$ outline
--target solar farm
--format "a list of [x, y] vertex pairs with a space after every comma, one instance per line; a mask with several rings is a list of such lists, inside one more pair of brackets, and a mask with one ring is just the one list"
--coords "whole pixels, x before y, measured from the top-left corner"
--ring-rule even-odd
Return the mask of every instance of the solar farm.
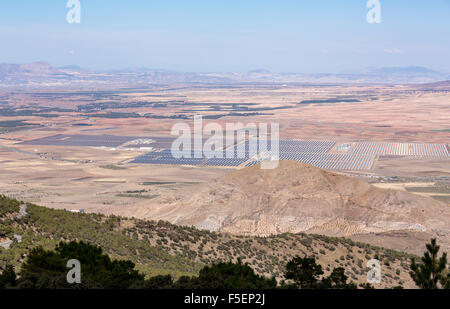
[[449, 158], [449, 150], [446, 144], [439, 144], [399, 143], [375, 142], [359, 142], [361, 143], [356, 143], [356, 145], [351, 152], [353, 154], [376, 155], [406, 156], [427, 157]]
[[22, 142], [21, 145], [34, 145], [39, 146], [43, 145], [52, 146], [64, 146], [68, 147], [72, 146], [99, 147], [117, 147], [123, 144], [132, 140], [139, 139], [139, 137], [125, 136], [103, 135], [82, 135], [78, 134], [74, 135], [69, 135], [60, 134], [51, 136], [29, 141]]
[[[219, 149], [212, 149], [212, 153], [195, 152], [194, 149], [180, 149], [178, 157], [172, 154], [171, 148], [175, 139], [174, 137], [147, 137], [100, 135], [56, 135], [25, 142], [21, 144], [31, 145], [73, 146], [86, 147], [108, 147], [116, 149], [152, 149], [146, 153], [135, 158], [128, 163], [137, 164], [153, 164], [219, 167], [246, 167], [261, 163], [264, 157], [273, 150], [270, 140], [256, 141], [243, 140], [227, 144], [225, 140], [219, 142]], [[445, 144], [366, 142], [359, 142], [340, 144], [333, 141], [299, 140], [279, 140], [279, 160], [293, 160], [309, 164], [323, 169], [334, 170], [370, 170], [379, 156], [392, 156], [418, 158], [450, 158], [449, 147]], [[194, 145], [194, 141], [178, 140], [183, 144]], [[203, 146], [207, 139], [202, 139]]]
[[[384, 155], [431, 157], [450, 158], [450, 154], [447, 145], [443, 144], [426, 144], [362, 142], [354, 143], [353, 147], [345, 147], [347, 153], [331, 153], [337, 142], [331, 141], [297, 140], [281, 140], [279, 143], [279, 160], [293, 160], [309, 164], [323, 169], [336, 170], [370, 170], [378, 156]], [[170, 149], [165, 149], [161, 151], [152, 151], [138, 157], [129, 163], [145, 164], [200, 165], [214, 167], [233, 167], [252, 166], [261, 163], [263, 157], [265, 152], [252, 152], [250, 148], [251, 144], [249, 141], [243, 141], [223, 150], [214, 158], [208, 158], [204, 156], [201, 158], [194, 158], [194, 152], [187, 153], [186, 158], [174, 158]], [[272, 149], [270, 141], [267, 141], [267, 148], [262, 148], [270, 151]], [[262, 146], [257, 144], [257, 149]]]
[[[85, 90], [74, 83], [74, 89], [48, 89], [21, 91], [0, 92], [0, 108], [3, 112], [0, 122], [0, 184], [4, 193], [31, 202], [61, 209], [69, 208], [131, 216], [144, 215], [144, 211], [135, 212], [133, 207], [156, 205], [197, 184], [211, 183], [228, 175], [250, 175], [275, 164], [263, 161], [271, 159], [271, 152], [277, 145], [279, 160], [305, 163], [323, 170], [358, 178], [387, 189], [404, 190], [450, 203], [450, 171], [448, 106], [450, 90], [441, 91], [442, 86], [419, 88], [415, 86], [347, 85], [343, 86], [323, 85], [265, 84], [266, 74], [261, 74], [261, 83], [220, 85], [201, 82], [191, 85], [180, 82], [149, 86], [139, 83], [129, 89], [114, 85], [105, 90], [89, 84]], [[281, 188], [290, 179], [274, 171]], [[171, 147], [186, 151], [185, 157], [173, 156]], [[272, 145], [271, 138], [278, 130], [280, 142]], [[231, 142], [226, 139], [228, 125], [234, 138]], [[196, 115], [203, 115], [202, 125], [193, 121]], [[356, 102], [334, 102], [348, 97]], [[279, 130], [272, 129], [272, 123], [279, 123]], [[221, 81], [213, 73], [208, 79]], [[211, 157], [207, 150], [220, 155]], [[215, 129], [220, 127], [224, 138]], [[299, 172], [310, 170], [299, 167]], [[195, 155], [198, 147], [200, 156]]]

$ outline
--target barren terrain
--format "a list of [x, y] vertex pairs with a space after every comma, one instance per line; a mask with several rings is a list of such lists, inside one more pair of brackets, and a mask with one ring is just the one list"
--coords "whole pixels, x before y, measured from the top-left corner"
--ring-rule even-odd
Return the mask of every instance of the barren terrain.
[[[251, 169], [256, 175], [233, 176], [243, 167], [219, 167], [130, 163], [136, 158], [148, 152], [147, 148], [116, 146], [39, 143], [40, 139], [63, 135], [98, 138], [104, 135], [122, 137], [169, 136], [174, 123], [185, 122], [192, 126], [192, 117], [199, 114], [204, 116], [204, 124], [213, 122], [224, 126], [227, 122], [260, 123], [276, 122], [280, 124], [280, 139], [292, 140], [332, 141], [336, 143], [329, 153], [342, 153], [341, 146], [367, 142], [388, 142], [400, 145], [443, 145], [448, 148], [449, 135], [450, 93], [445, 83], [433, 85], [401, 85], [397, 86], [264, 84], [216, 86], [212, 85], [177, 85], [135, 89], [111, 90], [35, 90], [23, 91], [1, 90], [0, 98], [0, 191], [6, 195], [50, 207], [152, 219], [162, 218], [174, 222], [236, 233], [267, 235], [284, 231], [300, 231], [357, 237], [377, 244], [414, 252], [410, 239], [424, 239], [443, 231], [448, 223], [450, 161], [448, 157], [389, 155], [374, 155], [374, 164], [367, 170], [334, 170], [333, 174], [353, 177], [341, 183], [339, 190], [326, 185], [317, 192], [314, 177], [305, 179], [300, 191], [288, 190], [296, 176], [283, 177], [276, 175], [277, 181], [258, 183], [258, 169]], [[217, 212], [235, 212], [234, 219], [226, 221], [212, 209], [202, 209], [214, 201]], [[357, 180], [358, 178], [388, 189], [401, 190], [397, 192], [378, 191]], [[240, 196], [235, 189], [238, 183], [250, 191]], [[217, 181], [214, 196], [205, 190]], [[446, 214], [435, 219], [433, 212]], [[207, 212], [212, 216], [209, 220], [204, 217]], [[377, 215], [377, 207], [384, 210]], [[248, 182], [251, 178], [256, 188]]]

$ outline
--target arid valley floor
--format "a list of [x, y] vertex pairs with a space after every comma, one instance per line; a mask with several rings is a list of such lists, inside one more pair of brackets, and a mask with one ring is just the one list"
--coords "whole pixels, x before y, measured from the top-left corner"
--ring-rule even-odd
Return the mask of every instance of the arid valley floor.
[[[246, 163], [234, 166], [175, 164], [147, 164], [135, 159], [149, 152], [148, 145], [139, 145], [138, 139], [154, 139], [170, 137], [171, 128], [176, 123], [185, 122], [191, 125], [193, 115], [204, 115], [204, 124], [214, 122], [224, 126], [227, 122], [258, 123], [279, 122], [281, 140], [329, 142], [330, 148], [320, 153], [314, 153], [305, 162], [325, 169], [334, 174], [371, 183], [385, 194], [397, 189], [405, 194], [389, 206], [388, 212], [395, 213], [405, 199], [424, 208], [429, 204], [447, 213], [450, 208], [450, 153], [448, 144], [450, 135], [450, 83], [442, 83], [423, 85], [374, 86], [352, 85], [236, 84], [221, 86], [200, 83], [195, 85], [154, 86], [150, 88], [112, 90], [108, 89], [80, 89], [63, 91], [56, 89], [18, 91], [12, 90], [0, 90], [0, 192], [7, 196], [53, 208], [110, 214], [149, 219], [164, 219], [176, 223], [185, 210], [168, 216], [163, 205], [183, 202], [212, 184], [240, 171], [245, 182]], [[424, 230], [398, 224], [395, 229], [379, 223], [392, 219], [385, 216], [378, 221], [378, 229], [355, 232], [343, 232], [350, 225], [343, 221], [341, 233], [336, 219], [348, 220], [345, 213], [321, 219], [320, 226], [333, 221], [332, 235], [349, 236], [375, 244], [418, 253], [412, 243], [376, 233], [393, 232], [420, 233]], [[215, 226], [214, 230], [248, 234], [263, 234], [245, 224], [234, 222], [231, 228]], [[321, 232], [321, 228], [310, 222], [305, 229], [286, 229], [279, 232], [293, 231]], [[304, 172], [294, 169], [283, 179], [277, 179], [277, 186]], [[424, 220], [437, 220], [418, 216], [417, 222], [400, 218], [396, 221], [418, 224]], [[236, 198], [232, 189], [216, 187], [230, 193], [223, 205]], [[440, 230], [431, 234], [441, 233], [446, 245], [450, 244], [448, 231]], [[440, 225], [450, 227], [450, 217], [441, 217]], [[372, 218], [361, 217], [356, 225], [367, 224]], [[260, 187], [252, 196], [261, 196], [266, 187]], [[360, 206], [372, 205], [366, 198]], [[192, 225], [209, 228], [193, 220]], [[363, 165], [355, 164], [355, 160], [366, 160]], [[313, 197], [323, 201], [327, 195]], [[426, 234], [416, 238], [426, 241]], [[206, 204], [200, 197], [196, 203]], [[258, 209], [261, 216], [265, 210]]]

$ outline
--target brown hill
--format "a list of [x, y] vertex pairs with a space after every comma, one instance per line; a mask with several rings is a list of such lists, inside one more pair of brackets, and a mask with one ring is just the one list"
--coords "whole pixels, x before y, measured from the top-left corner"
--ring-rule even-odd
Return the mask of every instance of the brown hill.
[[5, 80], [17, 82], [27, 81], [34, 80], [45, 81], [55, 79], [65, 78], [69, 78], [71, 76], [53, 67], [47, 62], [32, 62], [34, 63], [22, 64], [0, 64], [0, 80]]
[[438, 237], [444, 249], [448, 250], [450, 230], [450, 209], [447, 205], [431, 199], [406, 192], [379, 189], [362, 180], [324, 171], [308, 165], [292, 161], [282, 161], [277, 169], [263, 170], [256, 166], [233, 172], [211, 183], [191, 187], [173, 197], [167, 197], [160, 199], [150, 207], [134, 209], [137, 217], [166, 220], [172, 223], [182, 225], [190, 225], [203, 229], [239, 234], [264, 236], [288, 232], [293, 233], [305, 232], [333, 236], [359, 237], [370, 243], [374, 242], [379, 234], [389, 238], [389, 234], [403, 232], [404, 239], [398, 242], [390, 241], [387, 247], [415, 252], [415, 244], [423, 244], [423, 238]]

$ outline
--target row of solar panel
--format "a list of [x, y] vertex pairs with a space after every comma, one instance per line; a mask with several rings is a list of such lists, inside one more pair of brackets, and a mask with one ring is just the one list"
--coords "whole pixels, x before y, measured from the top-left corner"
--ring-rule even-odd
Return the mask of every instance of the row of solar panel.
[[129, 163], [152, 164], [157, 164], [180, 165], [191, 165], [198, 166], [196, 165], [213, 166], [230, 166], [236, 167], [241, 165], [249, 159], [197, 159], [193, 158], [191, 159], [187, 158], [187, 159], [182, 158], [178, 159], [174, 158], [138, 158]]
[[100, 135], [65, 135], [61, 134], [29, 141], [22, 142], [22, 144], [27, 145], [39, 145], [62, 146], [73, 146], [96, 147], [117, 147], [125, 143], [139, 138], [138, 137], [126, 136]]
[[171, 150], [164, 149], [166, 150], [159, 151], [149, 152], [137, 158], [176, 158], [180, 157], [185, 158], [215, 158], [219, 159], [223, 158], [236, 159], [248, 159], [256, 155], [256, 153], [244, 152], [240, 152], [235, 150], [230, 152], [228, 151], [224, 151], [198, 152], [192, 150], [190, 151], [178, 151], [173, 154]]
[[450, 157], [450, 153], [446, 144], [427, 144], [405, 143], [395, 143], [373, 142], [362, 142], [356, 144], [354, 148], [351, 151], [351, 153], [356, 154], [367, 154], [382, 155], [405, 156], [434, 157]]
[[[68, 135], [61, 134], [24, 142], [21, 144], [32, 145], [67, 146], [96, 147], [118, 147], [126, 143], [130, 143], [128, 147], [132, 148], [145, 147], [151, 147], [155, 149], [170, 149], [175, 139], [174, 137], [149, 137], [127, 136], [103, 135]], [[333, 146], [335, 142], [325, 141], [309, 141], [279, 140], [279, 152], [302, 152], [321, 153], [329, 151]], [[270, 140], [257, 140], [255, 144], [253, 141], [236, 142], [234, 146], [240, 154], [243, 152], [250, 153], [244, 157], [252, 157], [258, 151], [263, 151], [272, 149], [272, 141]], [[229, 148], [228, 144], [224, 138], [222, 145], [219, 142], [218, 149]], [[150, 143], [139, 143], [139, 140], [154, 140]], [[187, 143], [193, 145], [193, 140], [186, 140]], [[203, 139], [202, 142], [203, 143], [208, 139]], [[134, 141], [138, 143], [131, 143]]]
[[296, 153], [292, 154], [280, 154], [280, 160], [293, 160], [309, 164], [323, 169], [346, 170], [367, 170], [371, 168], [373, 164], [375, 159], [375, 155], [364, 155], [342, 154], [327, 154], [329, 153], [322, 154], [300, 153]]
[[[309, 164], [323, 169], [346, 170], [367, 170], [371, 168], [374, 162], [375, 155], [358, 155], [336, 154], [314, 154], [304, 153], [302, 154], [287, 154], [280, 156], [280, 160], [293, 160]], [[246, 162], [249, 162], [244, 166], [250, 166], [261, 163], [257, 160], [248, 161], [248, 159], [229, 159], [225, 158], [221, 159], [207, 159], [183, 158], [179, 159], [166, 157], [153, 158], [149, 157], [139, 157], [130, 163], [151, 164], [189, 165], [220, 166], [226, 166], [235, 167], [243, 165]]]

